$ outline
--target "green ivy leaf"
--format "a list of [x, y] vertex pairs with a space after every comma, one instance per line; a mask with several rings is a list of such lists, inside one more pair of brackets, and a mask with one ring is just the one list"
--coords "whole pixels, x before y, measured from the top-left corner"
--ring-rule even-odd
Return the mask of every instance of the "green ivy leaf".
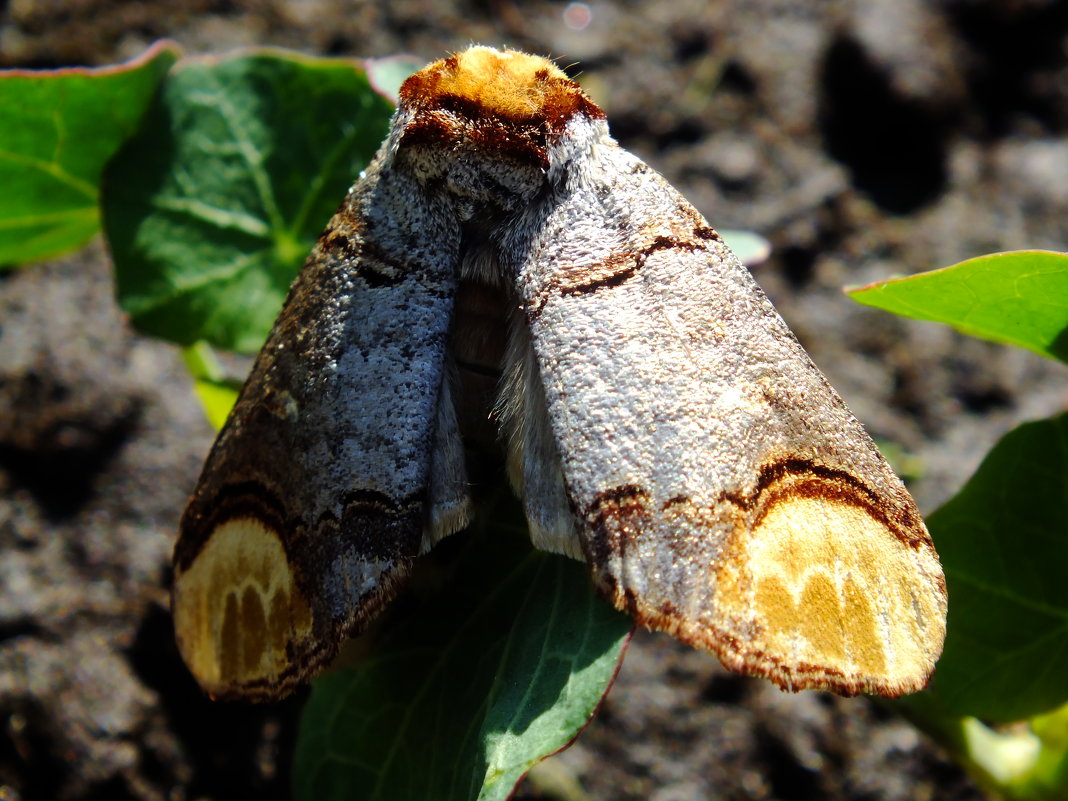
[[390, 103], [372, 90], [365, 74], [354, 61], [310, 58], [273, 50], [226, 57], [182, 60], [169, 75], [141, 130], [107, 167], [103, 199], [104, 222], [115, 262], [120, 303], [141, 330], [184, 344], [200, 339], [225, 348], [250, 352], [260, 347], [305, 256], [350, 186], [377, 149], [386, 132], [391, 111]]
[[139, 57], [122, 65], [96, 69], [72, 68], [46, 71], [14, 70], [0, 73], [0, 193], [0, 266], [43, 259], [81, 246], [100, 229], [98, 200], [100, 179], [105, 164], [137, 127], [161, 79], [179, 55], [175, 45], [161, 42]]
[[451, 578], [388, 621], [384, 634], [362, 666], [340, 670], [317, 680], [304, 713], [294, 766], [298, 798], [306, 801], [416, 799], [443, 801], [508, 798], [518, 781], [536, 762], [566, 746], [586, 723], [614, 678], [632, 623], [594, 594], [586, 567], [570, 559], [534, 551], [517, 523], [472, 534], [459, 534], [438, 548], [462, 550]]
[[970, 715], [996, 722], [1017, 721], [1068, 703], [1068, 481], [1068, 414], [1024, 425], [1007, 434], [991, 451], [962, 491], [927, 519], [945, 570], [950, 601], [946, 647], [931, 688], [955, 715]]
[[413, 56], [401, 55], [375, 59], [368, 59], [365, 64], [369, 79], [372, 85], [377, 91], [396, 105], [399, 101], [399, 90], [404, 81], [421, 68], [426, 65], [426, 61]]
[[194, 380], [194, 389], [209, 422], [217, 432], [221, 429], [235, 404], [241, 388], [241, 382], [228, 378], [213, 351], [207, 343], [200, 341], [191, 346], [183, 348], [183, 356], [186, 366]]
[[848, 294], [858, 302], [908, 317], [946, 323], [966, 334], [1003, 343], [1019, 345], [1042, 355], [1068, 362], [1068, 254], [1047, 251], [1031, 250], [984, 255], [950, 267], [899, 279], [893, 279], [849, 290]]
[[723, 229], [719, 231], [720, 235], [725, 243], [735, 254], [742, 263], [751, 266], [760, 264], [767, 260], [771, 252], [771, 244], [767, 239], [752, 231]]

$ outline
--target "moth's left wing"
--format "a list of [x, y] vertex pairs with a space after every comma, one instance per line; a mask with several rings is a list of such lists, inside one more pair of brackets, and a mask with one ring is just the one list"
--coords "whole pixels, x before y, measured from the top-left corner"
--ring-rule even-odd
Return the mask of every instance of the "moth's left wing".
[[183, 519], [174, 557], [173, 611], [179, 650], [201, 685], [213, 695], [263, 699], [283, 696], [333, 656], [344, 638], [361, 630], [391, 597], [417, 554], [466, 522], [467, 503], [462, 451], [447, 378], [446, 350], [457, 278], [458, 236], [452, 216], [381, 155], [351, 191], [300, 274], [232, 412], [212, 450]]
[[[943, 644], [946, 603], [944, 580], [932, 543], [909, 494], [737, 259], [696, 211], [660, 176], [609, 140], [575, 163], [565, 198], [539, 227], [518, 279], [544, 392], [552, 438], [540, 432], [536, 413], [526, 414], [525, 450], [544, 452], [526, 462], [525, 502], [541, 546], [573, 553], [575, 532], [598, 586], [615, 605], [643, 623], [717, 654], [730, 668], [766, 677], [785, 688], [825, 687], [843, 693], [901, 694], [924, 686]], [[559, 469], [543, 453], [556, 449]]]

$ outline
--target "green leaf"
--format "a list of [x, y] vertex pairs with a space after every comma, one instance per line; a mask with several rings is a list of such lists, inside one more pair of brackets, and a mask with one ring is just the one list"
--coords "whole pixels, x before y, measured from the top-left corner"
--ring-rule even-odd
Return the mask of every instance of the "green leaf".
[[438, 550], [458, 547], [461, 552], [454, 574], [439, 589], [412, 603], [401, 618], [388, 620], [383, 638], [372, 645], [373, 655], [357, 668], [346, 668], [318, 679], [304, 713], [294, 766], [297, 797], [307, 801], [413, 799], [506, 799], [524, 774], [542, 758], [565, 747], [583, 727], [612, 681], [632, 623], [595, 595], [585, 566], [570, 559], [534, 551], [518, 524], [472, 534], [459, 534], [424, 559], [433, 559]]
[[241, 383], [227, 378], [223, 369], [208, 343], [201, 341], [183, 349], [183, 358], [188, 369], [194, 380], [194, 389], [209, 422], [217, 432], [221, 429], [235, 404], [241, 387]]
[[159, 43], [138, 58], [121, 65], [96, 69], [73, 68], [48, 71], [14, 70], [0, 73], [0, 193], [0, 266], [43, 259], [80, 246], [100, 229], [98, 200], [100, 179], [105, 164], [137, 127], [162, 77], [178, 57], [177, 47], [170, 43]]
[[931, 687], [952, 713], [998, 722], [1017, 721], [1068, 703], [1068, 469], [1068, 414], [1051, 419], [1022, 425], [1004, 437], [991, 451], [962, 491], [927, 519], [945, 570], [950, 602], [946, 647]]
[[957, 265], [905, 278], [889, 280], [850, 290], [848, 294], [860, 303], [909, 317], [946, 323], [969, 335], [1024, 347], [1042, 355], [1068, 362], [1068, 254], [1033, 250], [991, 254], [968, 260]]
[[726, 229], [718, 231], [723, 240], [735, 254], [741, 262], [750, 267], [764, 262], [771, 253], [771, 244], [767, 239], [754, 232], [743, 230], [733, 230]]
[[413, 56], [400, 55], [376, 59], [369, 59], [364, 62], [371, 83], [377, 91], [396, 105], [398, 103], [400, 87], [407, 78], [426, 65], [426, 61]]
[[385, 135], [391, 110], [389, 103], [371, 89], [365, 74], [354, 62], [262, 51], [227, 57], [182, 60], [168, 76], [140, 131], [108, 166], [103, 197], [104, 220], [116, 267], [119, 301], [140, 329], [185, 345], [201, 338], [221, 347], [250, 352], [260, 347], [307, 252]]

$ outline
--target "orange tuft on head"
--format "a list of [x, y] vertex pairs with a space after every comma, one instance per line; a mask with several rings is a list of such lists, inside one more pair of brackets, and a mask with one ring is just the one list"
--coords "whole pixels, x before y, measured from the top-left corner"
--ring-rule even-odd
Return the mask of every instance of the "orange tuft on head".
[[544, 58], [515, 51], [499, 51], [490, 47], [473, 46], [467, 50], [431, 64], [408, 78], [401, 89], [401, 102], [424, 108], [441, 108], [462, 109], [466, 117], [475, 118], [487, 116], [515, 120], [533, 120], [546, 119], [553, 122], [563, 122], [578, 110], [600, 118], [603, 114], [571, 79], [552, 62]]

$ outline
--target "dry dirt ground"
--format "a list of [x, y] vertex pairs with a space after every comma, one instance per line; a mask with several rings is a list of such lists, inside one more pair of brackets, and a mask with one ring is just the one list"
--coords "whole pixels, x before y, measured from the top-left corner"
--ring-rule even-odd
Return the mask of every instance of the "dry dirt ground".
[[[0, 66], [97, 65], [130, 58], [158, 37], [173, 37], [191, 53], [273, 43], [312, 53], [381, 56], [408, 51], [428, 60], [472, 42], [520, 47], [580, 65], [582, 83], [606, 109], [615, 137], [663, 172], [717, 227], [754, 229], [771, 239], [773, 256], [753, 271], [818, 363], [876, 437], [894, 442], [920, 466], [912, 487], [922, 509], [932, 510], [966, 479], [990, 444], [1019, 421], [1060, 411], [1068, 398], [1064, 370], [1029, 354], [965, 339], [936, 325], [909, 322], [858, 307], [840, 295], [841, 286], [953, 263], [990, 250], [1030, 247], [1063, 248], [1068, 239], [1068, 3], [1038, 0], [734, 0], [564, 3], [295, 0], [108, 2], [101, 0], [12, 0], [0, 4]], [[177, 659], [166, 609], [167, 565], [177, 519], [211, 439], [174, 349], [131, 333], [113, 304], [107, 255], [98, 244], [61, 262], [20, 270], [0, 280], [0, 799], [285, 799], [296, 702], [273, 709], [213, 705], [201, 698]], [[780, 694], [767, 684], [727, 675], [712, 659], [659, 636], [641, 635], [633, 643], [615, 688], [575, 747], [548, 763], [550, 773], [579, 781], [591, 799], [957, 799], [979, 799], [977, 789], [925, 738], [863, 699]]]

